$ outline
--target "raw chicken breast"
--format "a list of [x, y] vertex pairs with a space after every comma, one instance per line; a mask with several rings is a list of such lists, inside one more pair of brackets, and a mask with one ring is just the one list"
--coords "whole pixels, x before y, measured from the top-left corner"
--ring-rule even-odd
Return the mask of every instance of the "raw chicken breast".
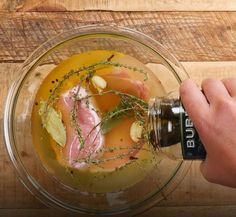
[[69, 163], [71, 167], [80, 168], [86, 166], [86, 162], [78, 162], [79, 160], [84, 159], [90, 157], [91, 160], [96, 157], [102, 148], [104, 140], [102, 135], [100, 132], [100, 126], [94, 128], [100, 121], [98, 114], [93, 110], [95, 110], [91, 102], [87, 105], [85, 100], [80, 101], [76, 102], [77, 110], [77, 122], [79, 125], [82, 132], [81, 133], [85, 141], [84, 145], [82, 147], [78, 138], [78, 135], [75, 129], [72, 125], [71, 110], [72, 112], [74, 102], [73, 98], [77, 91], [79, 91], [78, 94], [79, 97], [83, 97], [87, 96], [87, 92], [82, 86], [77, 86], [61, 95], [58, 104], [58, 108], [62, 115], [62, 119], [66, 128], [66, 143], [63, 149], [63, 154], [65, 158]]
[[103, 78], [107, 81], [108, 85], [109, 88], [121, 91], [122, 92], [128, 93], [135, 96], [145, 100], [148, 100], [150, 96], [149, 97], [150, 92], [147, 86], [142, 81], [138, 80], [134, 80], [129, 76], [128, 72], [124, 71], [117, 71], [112, 73], [104, 75], [103, 74]]

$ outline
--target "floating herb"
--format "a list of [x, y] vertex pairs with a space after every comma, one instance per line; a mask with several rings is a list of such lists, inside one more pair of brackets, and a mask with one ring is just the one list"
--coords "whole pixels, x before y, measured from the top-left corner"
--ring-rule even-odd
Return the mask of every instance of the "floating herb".
[[61, 115], [60, 113], [50, 106], [48, 106], [47, 111], [46, 113], [45, 111], [46, 107], [46, 103], [45, 101], [41, 101], [40, 104], [40, 108], [39, 113], [41, 116], [43, 126], [51, 136], [59, 145], [63, 147], [65, 145], [66, 141], [66, 131], [64, 126], [62, 122]]
[[[50, 90], [50, 94], [48, 99], [45, 103], [45, 108], [43, 112], [45, 116], [51, 109], [59, 97], [61, 88], [66, 80], [67, 80], [72, 76], [76, 75], [80, 77], [80, 85], [88, 86], [90, 84], [93, 77], [99, 69], [110, 66], [124, 68], [142, 73], [144, 76], [144, 80], [148, 79], [147, 73], [140, 69], [124, 64], [117, 62], [112, 62], [111, 60], [114, 56], [113, 54], [104, 61], [102, 61], [70, 71], [64, 75], [61, 80], [55, 79], [56, 82], [54, 88]], [[147, 103], [144, 101], [134, 96], [124, 93], [117, 91], [113, 90], [109, 92], [118, 95], [121, 99], [120, 104], [110, 111], [102, 116], [101, 123], [94, 127], [93, 130], [100, 125], [102, 134], [104, 134], [109, 132], [112, 128], [116, 126], [123, 117], [132, 115], [136, 118], [142, 118], [147, 111]], [[83, 138], [81, 129], [79, 124], [77, 120], [77, 105], [78, 101], [82, 100], [79, 96], [79, 89], [74, 95], [74, 103], [73, 108], [71, 112], [71, 120], [72, 126], [75, 130], [77, 134], [80, 145], [80, 149], [82, 149], [89, 135], [85, 138]], [[105, 92], [98, 92], [99, 95], [108, 94]], [[96, 95], [96, 94], [89, 96], [91, 97]], [[86, 105], [89, 106], [87, 101]], [[60, 141], [61, 146], [62, 141]]]
[[108, 94], [114, 94], [120, 97], [120, 103], [111, 110], [104, 114], [100, 123], [93, 128], [92, 130], [99, 126], [101, 127], [101, 131], [104, 135], [105, 134], [111, 131], [113, 127], [114, 127], [125, 117], [135, 117], [135, 119], [139, 121], [143, 126], [144, 122], [140, 120], [144, 120], [147, 114], [148, 108], [148, 103], [141, 99], [132, 95], [115, 90], [110, 90], [108, 91], [103, 92], [96, 94], [92, 94], [80, 99], [81, 100], [85, 100], [92, 97], [96, 96], [100, 96]]

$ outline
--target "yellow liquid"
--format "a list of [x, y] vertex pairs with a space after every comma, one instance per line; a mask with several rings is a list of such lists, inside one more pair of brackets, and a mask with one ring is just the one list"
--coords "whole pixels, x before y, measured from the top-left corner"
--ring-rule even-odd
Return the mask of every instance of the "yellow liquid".
[[[123, 158], [119, 158], [96, 165], [92, 164], [83, 169], [78, 169], [72, 168], [66, 163], [62, 157], [62, 148], [55, 142], [41, 125], [41, 118], [39, 115], [39, 107], [36, 103], [42, 100], [48, 100], [50, 92], [63, 77], [67, 73], [71, 70], [90, 65], [108, 58], [113, 54], [112, 62], [118, 62], [141, 69], [148, 72], [148, 79], [144, 82], [144, 75], [139, 72], [135, 72], [127, 69], [110, 66], [103, 67], [97, 70], [97, 74], [103, 77], [107, 82], [107, 90], [112, 89], [116, 89], [131, 94], [135, 95], [135, 91], [129, 87], [129, 83], [115, 80], [106, 76], [110, 73], [121, 73], [126, 72], [134, 80], [139, 80], [145, 83], [149, 90], [149, 96], [144, 100], [148, 100], [151, 97], [160, 96], [164, 95], [164, 90], [159, 81], [142, 63], [131, 57], [114, 51], [102, 50], [96, 50], [72, 56], [61, 63], [51, 71], [41, 85], [35, 99], [36, 104], [32, 111], [32, 127], [33, 143], [43, 165], [50, 174], [65, 185], [82, 191], [95, 192], [109, 192], [121, 190], [129, 187], [141, 181], [153, 168], [155, 164], [152, 147], [144, 143], [142, 149], [135, 153], [136, 160], [132, 160], [127, 157]], [[114, 147], [118, 150], [112, 152], [105, 152], [98, 158], [105, 159], [124, 153], [134, 145], [129, 135], [130, 127], [135, 118], [125, 118], [108, 133], [104, 135], [105, 139], [104, 148]], [[103, 96], [95, 97], [96, 105], [101, 112], [105, 112], [113, 108], [119, 101], [118, 97], [114, 95], [105, 95]], [[62, 93], [78, 85], [80, 81], [79, 76], [73, 76], [64, 82], [60, 91]], [[92, 86], [91, 91], [95, 91]]]

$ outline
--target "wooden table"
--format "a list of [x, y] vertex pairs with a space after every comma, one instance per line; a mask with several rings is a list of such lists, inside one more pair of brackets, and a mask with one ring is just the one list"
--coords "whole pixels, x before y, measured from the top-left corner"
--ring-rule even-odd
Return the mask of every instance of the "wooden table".
[[[236, 11], [236, 4], [234, 0], [215, 0], [213, 5], [211, 0], [188, 1], [182, 0], [177, 1], [173, 0], [168, 1], [162, 0], [138, 0], [134, 1], [122, 0], [41, 0], [1, 0], [0, 5], [0, 102], [0, 117], [2, 121], [4, 103], [9, 86], [19, 74], [16, 70], [17, 66], [22, 63], [33, 50], [48, 39], [63, 31], [86, 24], [103, 23], [113, 23], [139, 30], [159, 41], [183, 63], [191, 77], [198, 82], [207, 77], [221, 77], [236, 76]], [[188, 174], [180, 185], [167, 199], [145, 214], [140, 215], [140, 217], [151, 216], [155, 217], [186, 216], [218, 216], [225, 216], [230, 217], [236, 215], [236, 190], [208, 183], [204, 180], [199, 171], [199, 162], [194, 162]], [[35, 216], [69, 216], [63, 213], [47, 208], [34, 198], [23, 186], [17, 178], [6, 152], [3, 141], [3, 135], [0, 133], [0, 216], [22, 216], [26, 217]], [[2, 123], [0, 127], [2, 133]]]

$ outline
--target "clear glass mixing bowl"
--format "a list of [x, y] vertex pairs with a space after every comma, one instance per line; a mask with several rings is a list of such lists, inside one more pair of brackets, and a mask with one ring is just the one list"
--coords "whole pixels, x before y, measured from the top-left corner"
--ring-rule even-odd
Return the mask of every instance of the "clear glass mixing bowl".
[[61, 62], [71, 56], [80, 53], [91, 50], [114, 50], [132, 56], [147, 66], [158, 77], [166, 92], [166, 94], [177, 91], [182, 80], [187, 78], [188, 76], [181, 64], [162, 46], [156, 41], [144, 34], [130, 29], [114, 26], [96, 26], [84, 26], [61, 34], [43, 44], [24, 62], [20, 69], [20, 77], [16, 79], [11, 88], [8, 95], [5, 108], [4, 121], [4, 133], [6, 148], [13, 164], [21, 180], [30, 192], [41, 201], [50, 206], [86, 214], [107, 215], [119, 214], [121, 213], [129, 216], [144, 211], [165, 198], [175, 189], [177, 185], [185, 175], [191, 163], [180, 160], [173, 161], [167, 158], [162, 160], [145, 179], [134, 185], [126, 189], [118, 190], [113, 192], [97, 193], [84, 192], [77, 190], [72, 190], [52, 177], [45, 168], [37, 154], [32, 143], [31, 126], [31, 114], [35, 96], [42, 81], [50, 71], [48, 65], [55, 67]]

